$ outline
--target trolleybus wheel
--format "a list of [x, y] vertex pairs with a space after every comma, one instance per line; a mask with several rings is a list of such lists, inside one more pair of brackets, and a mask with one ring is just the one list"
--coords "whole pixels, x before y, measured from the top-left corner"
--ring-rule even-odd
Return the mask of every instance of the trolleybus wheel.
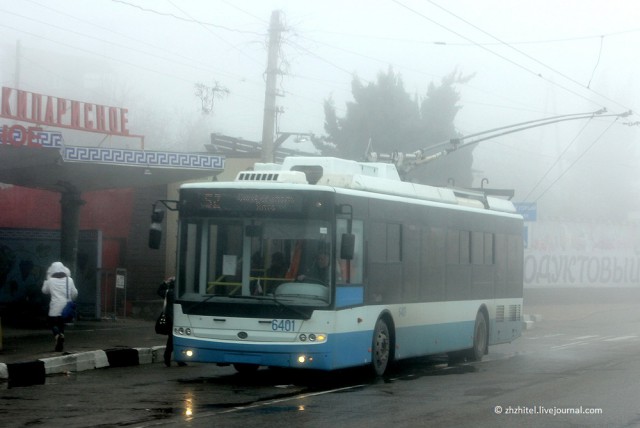
[[373, 336], [372, 351], [372, 367], [375, 374], [379, 376], [384, 374], [388, 365], [391, 355], [390, 342], [391, 344], [389, 328], [386, 321], [382, 319], [378, 319], [376, 323]]
[[233, 365], [237, 372], [242, 373], [242, 374], [247, 373], [252, 373], [258, 370], [259, 366], [259, 365], [255, 364], [239, 363], [234, 363]]
[[487, 352], [488, 350], [488, 331], [486, 318], [483, 313], [479, 311], [477, 314], [474, 329], [473, 347], [467, 350], [466, 355], [467, 359], [471, 361], [480, 361]]

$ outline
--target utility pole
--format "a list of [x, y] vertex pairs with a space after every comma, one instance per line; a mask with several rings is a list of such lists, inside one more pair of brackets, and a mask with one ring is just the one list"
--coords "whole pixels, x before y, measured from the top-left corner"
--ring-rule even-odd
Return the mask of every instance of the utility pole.
[[262, 141], [262, 162], [274, 162], [274, 128], [276, 112], [276, 80], [279, 72], [278, 65], [278, 53], [281, 40], [281, 36], [282, 28], [280, 22], [280, 11], [272, 11], [269, 30], [269, 45], [267, 66], [266, 73], [266, 85], [263, 124]]

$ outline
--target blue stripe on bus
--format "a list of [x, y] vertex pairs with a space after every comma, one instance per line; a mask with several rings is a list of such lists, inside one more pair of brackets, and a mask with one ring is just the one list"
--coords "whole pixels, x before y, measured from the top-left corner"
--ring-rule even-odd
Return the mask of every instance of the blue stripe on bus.
[[[368, 364], [371, 360], [372, 331], [329, 334], [326, 343], [314, 344], [306, 343], [284, 344], [224, 342], [205, 340], [180, 336], [174, 336], [174, 352], [176, 361], [189, 361], [223, 363], [243, 363], [267, 366], [288, 367], [331, 370]], [[424, 355], [429, 355], [470, 348], [473, 343], [474, 321], [396, 328], [396, 358], [400, 359]], [[300, 355], [306, 356], [307, 360], [304, 364], [297, 362]], [[187, 357], [183, 354], [187, 349], [193, 351], [193, 357]]]
[[364, 288], [362, 285], [356, 286], [350, 286], [338, 285], [336, 288], [336, 308], [350, 307], [351, 306], [362, 305], [364, 302]]

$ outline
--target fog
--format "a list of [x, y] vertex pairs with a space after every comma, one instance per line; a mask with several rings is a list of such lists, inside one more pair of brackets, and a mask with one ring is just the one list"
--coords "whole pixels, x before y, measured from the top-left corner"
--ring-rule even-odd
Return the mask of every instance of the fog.
[[[339, 114], [345, 114], [353, 75], [366, 82], [374, 82], [378, 73], [391, 68], [401, 74], [406, 91], [424, 97], [429, 84], [456, 70], [475, 77], [457, 88], [461, 97], [456, 129], [463, 135], [544, 117], [607, 109], [611, 114], [639, 108], [640, 90], [636, 77], [640, 75], [640, 8], [635, 1], [539, 1], [535, 2], [473, 1], [284, 1], [266, 0], [236, 1], [48, 0], [0, 1], [0, 81], [6, 86], [45, 94], [127, 108], [131, 133], [145, 135], [145, 149], [202, 151], [212, 132], [261, 141], [269, 19], [273, 10], [280, 10], [284, 28], [280, 50], [277, 131], [325, 134], [323, 102], [332, 96]], [[490, 187], [516, 188], [516, 201], [534, 201], [549, 218], [566, 216], [621, 220], [637, 217], [638, 126], [627, 126], [640, 120], [636, 113], [628, 117], [564, 122], [483, 142], [474, 151], [474, 168], [477, 185], [486, 177]], [[193, 94], [196, 83], [219, 88], [211, 114], [201, 114], [201, 101]], [[68, 144], [102, 144], [87, 137], [65, 135]], [[135, 147], [138, 142], [125, 140], [112, 143]]]

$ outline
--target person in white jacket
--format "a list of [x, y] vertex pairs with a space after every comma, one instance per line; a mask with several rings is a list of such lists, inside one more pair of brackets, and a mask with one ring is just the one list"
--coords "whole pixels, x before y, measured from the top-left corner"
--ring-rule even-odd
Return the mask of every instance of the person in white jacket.
[[42, 292], [51, 296], [49, 307], [48, 318], [55, 341], [55, 351], [59, 352], [63, 351], [64, 343], [64, 328], [65, 324], [61, 316], [61, 314], [68, 300], [75, 300], [78, 295], [78, 291], [75, 286], [73, 279], [70, 276], [70, 270], [60, 262], [55, 262], [47, 269], [47, 279], [43, 282]]

